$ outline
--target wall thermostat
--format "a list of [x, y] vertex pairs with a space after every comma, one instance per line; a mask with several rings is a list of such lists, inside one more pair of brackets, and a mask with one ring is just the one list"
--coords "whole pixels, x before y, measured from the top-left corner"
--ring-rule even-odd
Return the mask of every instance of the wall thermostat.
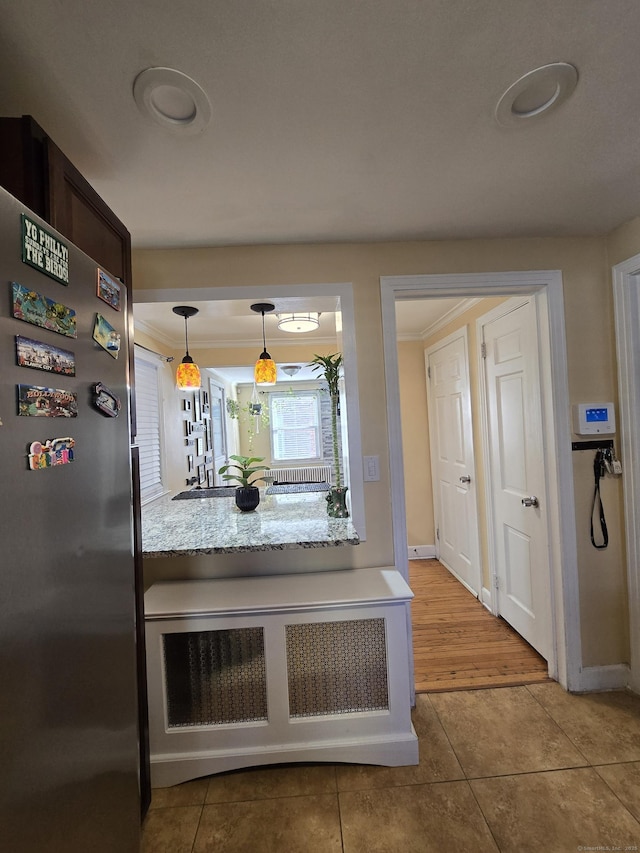
[[610, 402], [604, 403], [596, 402], [598, 403], [579, 403], [574, 406], [574, 430], [577, 435], [603, 435], [612, 434], [616, 432], [614, 404]]

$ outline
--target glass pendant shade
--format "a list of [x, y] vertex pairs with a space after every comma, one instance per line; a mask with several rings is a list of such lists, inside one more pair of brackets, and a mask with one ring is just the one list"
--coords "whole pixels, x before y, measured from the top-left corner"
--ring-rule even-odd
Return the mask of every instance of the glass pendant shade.
[[319, 312], [305, 312], [303, 313], [282, 313], [278, 314], [278, 330], [294, 333], [303, 333], [312, 331], [318, 328], [319, 324]]
[[201, 377], [199, 367], [194, 362], [188, 351], [188, 339], [187, 326], [188, 318], [193, 316], [198, 313], [199, 309], [189, 306], [177, 306], [172, 309], [174, 313], [184, 318], [185, 324], [185, 347], [186, 353], [177, 369], [176, 378], [177, 388], [183, 390], [195, 390], [201, 388]]
[[177, 387], [183, 390], [194, 390], [201, 388], [201, 377], [199, 367], [191, 360], [188, 361], [184, 360], [178, 367], [176, 375]]
[[276, 385], [277, 368], [275, 363], [266, 349], [265, 324], [264, 318], [265, 314], [273, 311], [275, 306], [271, 303], [255, 303], [250, 306], [253, 311], [262, 315], [263, 350], [255, 365], [254, 372], [254, 380], [257, 385]]
[[274, 385], [276, 382], [277, 369], [276, 364], [265, 350], [258, 359], [255, 365], [254, 374], [255, 383], [261, 385]]

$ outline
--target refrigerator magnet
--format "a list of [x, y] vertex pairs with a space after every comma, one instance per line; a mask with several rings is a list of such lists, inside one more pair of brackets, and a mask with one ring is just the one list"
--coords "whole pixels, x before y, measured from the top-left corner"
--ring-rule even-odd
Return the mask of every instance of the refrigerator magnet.
[[119, 282], [107, 274], [105, 271], [98, 268], [97, 273], [97, 296], [115, 310], [121, 311], [121, 286]]
[[76, 370], [74, 353], [43, 342], [16, 335], [16, 358], [19, 366], [32, 368], [48, 372], [71, 376], [75, 376]]
[[98, 382], [93, 387], [93, 398], [92, 403], [100, 412], [110, 417], [117, 417], [121, 408], [121, 403], [119, 398], [102, 383]]
[[13, 317], [68, 337], [77, 338], [76, 322], [76, 312], [63, 304], [50, 299], [35, 291], [23, 286], [16, 282], [12, 282], [12, 311]]
[[120, 336], [114, 328], [101, 314], [97, 313], [94, 325], [93, 334], [93, 339], [115, 359], [118, 358], [120, 347]]
[[77, 395], [69, 391], [37, 386], [19, 384], [17, 388], [18, 394], [18, 415], [30, 417], [59, 417], [76, 418], [78, 413], [77, 404]]
[[69, 285], [69, 252], [67, 246], [54, 235], [24, 214], [21, 214], [22, 234], [22, 261], [64, 285]]
[[48, 440], [43, 443], [37, 441], [30, 444], [28, 450], [28, 462], [30, 470], [37, 470], [54, 466], [68, 464], [74, 461], [74, 452], [75, 440], [71, 437], [57, 438]]

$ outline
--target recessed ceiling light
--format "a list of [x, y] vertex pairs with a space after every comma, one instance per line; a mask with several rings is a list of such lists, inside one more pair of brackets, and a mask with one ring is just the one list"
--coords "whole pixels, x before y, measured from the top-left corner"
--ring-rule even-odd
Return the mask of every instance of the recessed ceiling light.
[[140, 111], [161, 125], [183, 133], [198, 133], [206, 127], [211, 117], [211, 107], [205, 91], [191, 78], [179, 71], [170, 68], [154, 67], [142, 71], [135, 79], [133, 89], [134, 98]]
[[558, 62], [542, 66], [529, 72], [520, 78], [505, 91], [498, 102], [495, 112], [496, 119], [500, 125], [511, 126], [540, 116], [556, 108], [572, 94], [577, 84], [578, 78], [577, 68], [568, 63]]

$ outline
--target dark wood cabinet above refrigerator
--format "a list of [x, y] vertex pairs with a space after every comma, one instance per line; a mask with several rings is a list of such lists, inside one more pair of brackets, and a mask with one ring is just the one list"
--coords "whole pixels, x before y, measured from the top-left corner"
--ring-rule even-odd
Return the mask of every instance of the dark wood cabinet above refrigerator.
[[[132, 306], [131, 239], [129, 231], [53, 141], [30, 115], [16, 118], [0, 117], [0, 185], [17, 198], [112, 274], [118, 277], [126, 286], [128, 306]], [[135, 435], [135, 411], [133, 391], [133, 318], [130, 310], [128, 314], [129, 350], [129, 382], [131, 390], [132, 439]]]

